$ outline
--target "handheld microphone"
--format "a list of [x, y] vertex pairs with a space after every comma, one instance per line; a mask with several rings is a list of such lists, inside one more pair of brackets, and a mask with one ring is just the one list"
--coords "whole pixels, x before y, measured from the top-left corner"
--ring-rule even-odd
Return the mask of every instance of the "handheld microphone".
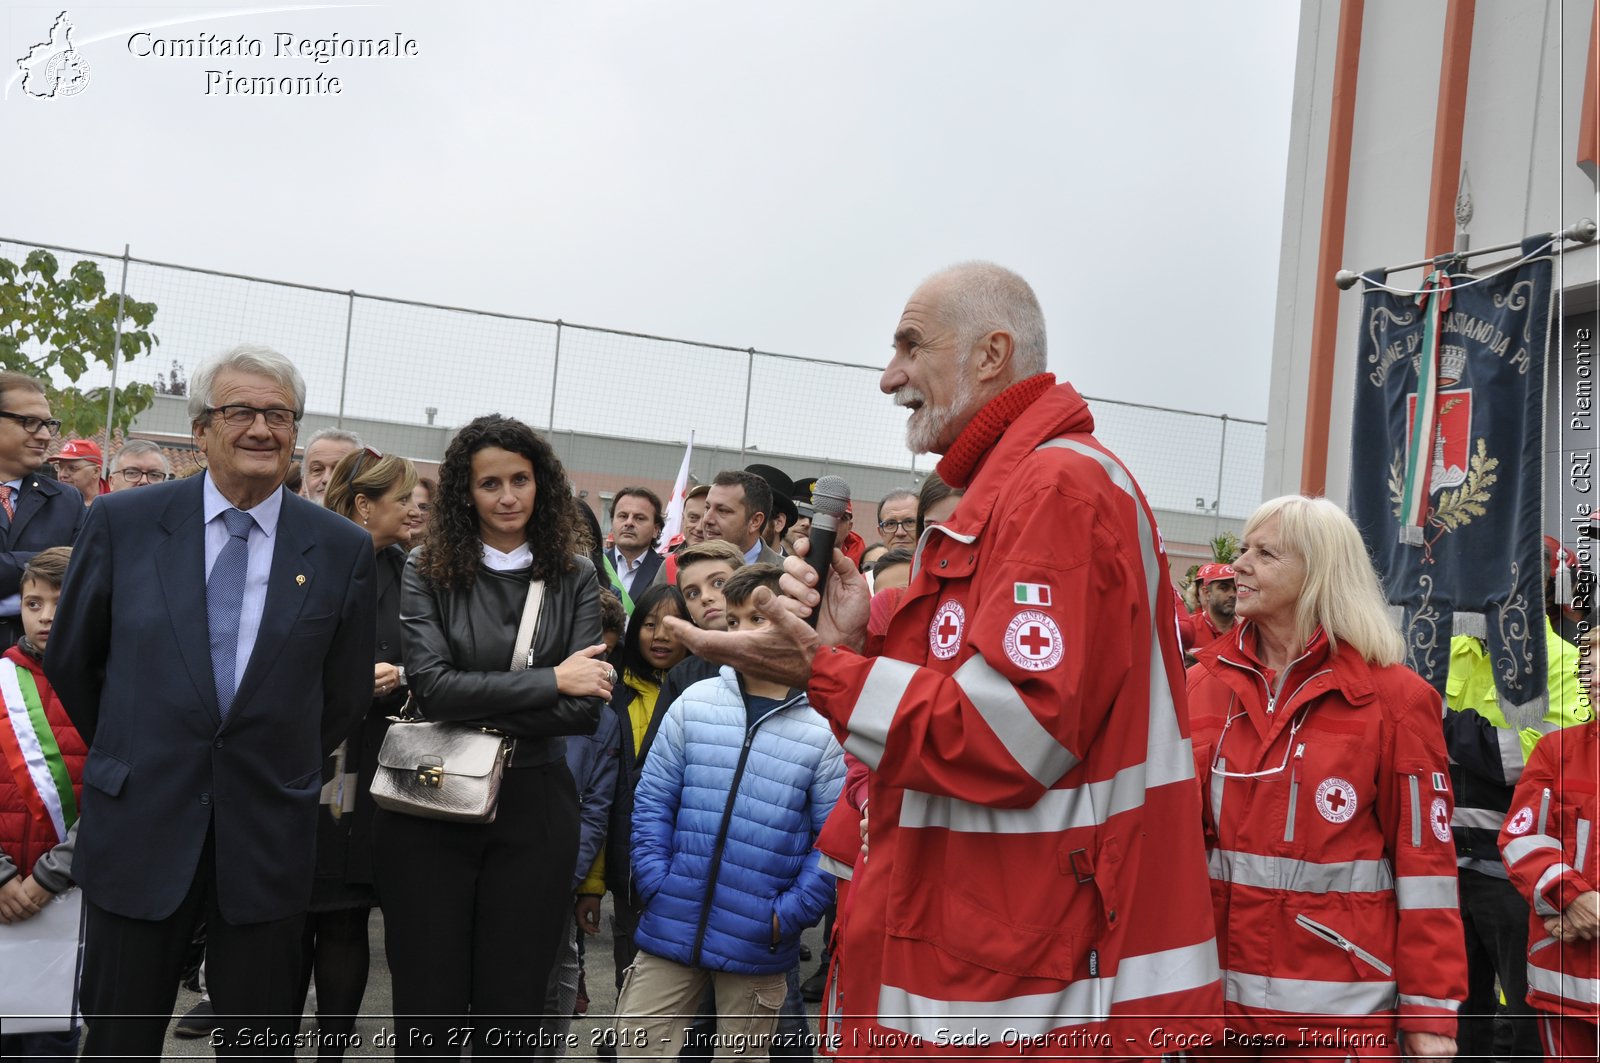
[[[818, 479], [814, 488], [812, 501], [814, 512], [808, 536], [809, 547], [806, 559], [817, 577], [815, 588], [819, 595], [824, 594], [832, 563], [832, 555], [835, 549], [839, 519], [845, 514], [850, 502], [850, 487], [841, 477], [825, 476]], [[816, 626], [821, 607], [820, 603], [808, 619], [811, 626]]]

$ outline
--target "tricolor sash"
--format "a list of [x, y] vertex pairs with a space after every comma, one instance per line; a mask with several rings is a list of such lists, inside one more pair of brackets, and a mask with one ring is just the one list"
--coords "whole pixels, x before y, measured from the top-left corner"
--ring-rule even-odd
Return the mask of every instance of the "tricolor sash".
[[8, 726], [0, 728], [0, 751], [16, 779], [23, 799], [38, 826], [53, 833], [58, 843], [65, 841], [69, 829], [78, 816], [71, 778], [58, 744], [46, 716], [33, 674], [10, 659], [0, 658], [0, 694], [4, 701]]

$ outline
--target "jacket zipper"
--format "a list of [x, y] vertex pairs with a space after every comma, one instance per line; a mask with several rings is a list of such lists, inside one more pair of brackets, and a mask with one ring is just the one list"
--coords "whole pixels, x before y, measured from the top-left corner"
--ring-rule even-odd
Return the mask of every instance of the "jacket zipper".
[[1386, 977], [1392, 976], [1393, 968], [1335, 931], [1311, 919], [1303, 914], [1298, 914], [1295, 923], [1322, 939], [1354, 956], [1381, 973]]
[[1305, 743], [1298, 743], [1293, 755], [1288, 801], [1288, 807], [1284, 837], [1284, 842], [1292, 842], [1294, 838], [1294, 831], [1296, 815], [1300, 771], [1305, 747]]
[[[1276, 692], [1267, 681], [1265, 675], [1251, 665], [1238, 663], [1218, 654], [1218, 660], [1231, 666], [1252, 672], [1261, 682], [1267, 696], [1266, 712], [1270, 715], [1274, 714], [1283, 687], [1293, 668], [1311, 655], [1309, 650], [1289, 663], [1280, 675]], [[1331, 673], [1332, 668], [1316, 671], [1299, 685], [1289, 697], [1290, 703], [1307, 684], [1322, 675]]]
[[[737, 794], [756, 732], [763, 723], [774, 714], [793, 705], [800, 698], [797, 696], [767, 712], [747, 728], [714, 845], [705, 892], [690, 959], [688, 966], [698, 968], [712, 903], [720, 872], [720, 866]], [[776, 952], [775, 943], [770, 950]]]

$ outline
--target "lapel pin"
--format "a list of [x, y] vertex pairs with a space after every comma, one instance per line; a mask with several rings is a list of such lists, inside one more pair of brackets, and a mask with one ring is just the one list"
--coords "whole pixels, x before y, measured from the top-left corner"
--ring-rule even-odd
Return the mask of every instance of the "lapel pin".
[[306, 575], [300, 574], [295, 577], [296, 585], [303, 586], [306, 582]]

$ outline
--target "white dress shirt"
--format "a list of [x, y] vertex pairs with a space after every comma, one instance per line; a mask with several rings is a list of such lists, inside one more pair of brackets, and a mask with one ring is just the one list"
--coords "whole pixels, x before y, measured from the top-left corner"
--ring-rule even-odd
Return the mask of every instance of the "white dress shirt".
[[[236, 691], [245, 672], [261, 625], [271, 572], [275, 535], [282, 507], [284, 490], [280, 487], [254, 508], [245, 512], [255, 521], [247, 539], [247, 569], [238, 632], [234, 684]], [[229, 539], [227, 527], [221, 516], [226, 510], [237, 508], [220, 493], [206, 472], [203, 484], [203, 516], [205, 527], [205, 574], [208, 581], [215, 562]]]

